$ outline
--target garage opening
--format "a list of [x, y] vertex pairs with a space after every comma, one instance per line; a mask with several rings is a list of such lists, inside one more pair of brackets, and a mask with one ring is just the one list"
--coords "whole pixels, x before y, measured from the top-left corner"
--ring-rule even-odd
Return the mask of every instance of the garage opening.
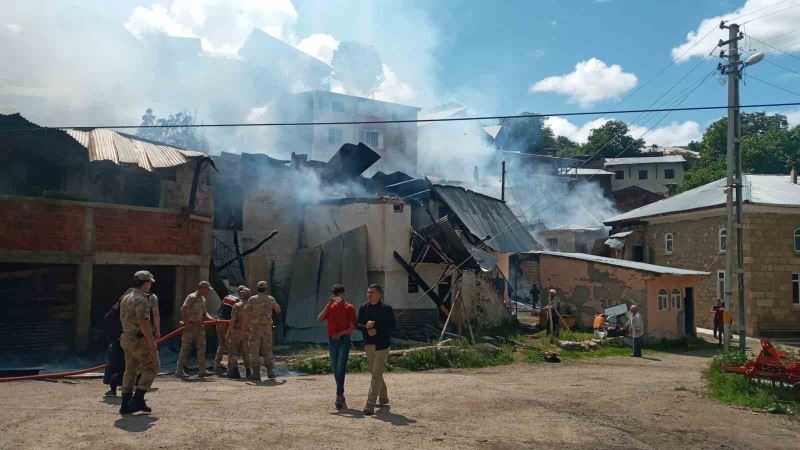
[[0, 304], [3, 312], [0, 316], [0, 354], [64, 351], [72, 347], [75, 325], [75, 285], [77, 265], [55, 265], [3, 263], [0, 267]]
[[149, 270], [154, 276], [156, 281], [151, 291], [159, 297], [159, 310], [161, 317], [161, 328], [163, 332], [170, 331], [176, 294], [175, 290], [176, 280], [176, 266], [150, 266], [146, 267], [127, 265], [94, 265], [93, 272], [91, 317], [90, 348], [97, 350], [103, 349], [107, 344], [107, 339], [105, 331], [104, 317], [106, 313], [119, 299], [133, 283], [133, 274], [139, 270]]

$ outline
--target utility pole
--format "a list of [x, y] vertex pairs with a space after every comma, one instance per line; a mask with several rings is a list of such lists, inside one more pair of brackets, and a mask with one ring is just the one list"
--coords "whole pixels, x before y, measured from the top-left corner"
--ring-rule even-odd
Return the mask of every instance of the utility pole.
[[[743, 180], [741, 170], [739, 93], [739, 82], [744, 65], [740, 60], [738, 41], [743, 38], [739, 31], [739, 25], [731, 23], [726, 25], [724, 21], [720, 23], [720, 28], [729, 30], [729, 37], [727, 41], [719, 41], [719, 46], [728, 45], [727, 56], [728, 65], [719, 65], [722, 74], [728, 75], [728, 105], [726, 165], [727, 169], [726, 198], [727, 225], [726, 244], [726, 258], [724, 288], [725, 309], [730, 313], [732, 305], [733, 283], [733, 274], [736, 273], [738, 288], [738, 317], [740, 348], [743, 352], [746, 347], [746, 322], [744, 290], [743, 237], [742, 212], [742, 188]], [[731, 330], [730, 324], [724, 323], [724, 345], [726, 350], [730, 348]], [[725, 51], [720, 52], [721, 57], [725, 57]]]
[[505, 202], [505, 195], [506, 173], [506, 161], [502, 161], [501, 168], [501, 201]]

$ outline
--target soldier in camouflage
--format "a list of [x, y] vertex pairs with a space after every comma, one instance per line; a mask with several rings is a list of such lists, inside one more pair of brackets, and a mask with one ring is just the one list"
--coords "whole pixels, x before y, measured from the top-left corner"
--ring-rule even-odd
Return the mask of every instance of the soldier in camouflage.
[[241, 285], [239, 291], [240, 300], [233, 306], [227, 335], [228, 343], [228, 365], [227, 376], [230, 378], [240, 378], [238, 353], [241, 352], [244, 362], [246, 370], [246, 376], [251, 376], [251, 366], [249, 363], [249, 338], [248, 334], [244, 328], [245, 316], [245, 306], [250, 296], [251, 290]]
[[[119, 414], [128, 414], [140, 411], [151, 412], [144, 399], [144, 395], [151, 387], [154, 380], [157, 375], [159, 366], [156, 346], [150, 322], [150, 313], [151, 307], [145, 294], [150, 290], [155, 280], [151, 273], [147, 271], [139, 271], [134, 274], [134, 288], [129, 290], [120, 301], [120, 319], [122, 330], [120, 341], [124, 354], [126, 364], [122, 382], [122, 401]], [[141, 374], [137, 383], [136, 379], [137, 374]], [[136, 392], [132, 392], [136, 383]]]
[[207, 313], [207, 305], [206, 296], [210, 293], [211, 287], [210, 283], [206, 281], [201, 281], [196, 291], [188, 295], [183, 304], [180, 311], [182, 320], [186, 327], [182, 335], [182, 343], [180, 352], [178, 358], [175, 376], [179, 378], [185, 377], [184, 368], [187, 358], [192, 347], [196, 347], [197, 351], [197, 358], [200, 377], [206, 377], [212, 374], [206, 370], [206, 341], [205, 330], [203, 324], [204, 320], [215, 320]]
[[259, 281], [257, 285], [258, 294], [250, 298], [245, 306], [246, 318], [245, 329], [249, 331], [250, 360], [252, 375], [248, 378], [260, 381], [261, 357], [267, 369], [268, 379], [276, 378], [272, 349], [273, 345], [273, 321], [272, 316], [273, 312], [280, 314], [281, 309], [274, 297], [267, 294], [267, 281]]

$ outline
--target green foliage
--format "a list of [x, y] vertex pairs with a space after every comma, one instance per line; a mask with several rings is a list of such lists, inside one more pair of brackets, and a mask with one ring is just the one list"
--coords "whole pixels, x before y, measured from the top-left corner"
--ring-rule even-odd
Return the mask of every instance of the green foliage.
[[[553, 146], [554, 136], [552, 130], [545, 125], [544, 118], [540, 117], [524, 117], [520, 118], [505, 118], [499, 120], [499, 125], [503, 125], [503, 140], [502, 144], [505, 150], [536, 154], [554, 154], [548, 152], [554, 152]], [[535, 113], [527, 112], [522, 112], [521, 115], [535, 115]]]
[[719, 400], [724, 403], [773, 413], [788, 414], [795, 416], [800, 415], [800, 404], [793, 400], [790, 388], [784, 386], [760, 383], [751, 381], [743, 375], [724, 372], [721, 368], [726, 365], [742, 365], [747, 359], [747, 355], [738, 351], [732, 351], [715, 356], [711, 361], [704, 374], [710, 396]]
[[621, 121], [615, 120], [611, 120], [600, 127], [593, 129], [586, 143], [581, 150], [586, 154], [592, 154], [599, 152], [596, 157], [601, 158], [606, 158], [623, 157], [637, 154], [644, 148], [644, 141], [641, 139], [635, 139], [629, 135], [629, 129], [628, 125]]
[[[210, 144], [208, 140], [197, 128], [187, 127], [180, 127], [178, 128], [143, 128], [139, 129], [138, 134], [142, 138], [163, 143], [185, 149], [206, 152], [210, 150]], [[190, 125], [196, 124], [196, 116], [184, 111], [171, 115], [166, 118], [159, 118], [154, 114], [152, 109], [148, 108], [142, 118], [141, 126]]]

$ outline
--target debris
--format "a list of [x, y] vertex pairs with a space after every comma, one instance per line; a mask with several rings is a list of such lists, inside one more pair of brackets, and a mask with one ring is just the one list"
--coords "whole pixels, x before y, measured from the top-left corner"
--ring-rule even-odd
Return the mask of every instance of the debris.
[[500, 348], [496, 346], [486, 342], [482, 343], [480, 343], [476, 345], [475, 344], [475, 348], [483, 352], [491, 353], [492, 354], [496, 354], [500, 352], [501, 350]]

